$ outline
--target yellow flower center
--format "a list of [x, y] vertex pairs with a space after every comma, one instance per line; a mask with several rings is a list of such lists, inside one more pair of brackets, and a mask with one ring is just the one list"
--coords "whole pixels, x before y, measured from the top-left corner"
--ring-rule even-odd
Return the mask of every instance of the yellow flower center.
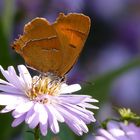
[[[54, 79], [54, 77], [48, 76], [42, 76], [40, 77], [37, 76], [33, 77], [32, 87], [31, 89], [27, 91], [27, 96], [31, 99], [29, 100], [34, 100], [43, 95], [48, 95], [55, 96], [59, 94], [59, 91], [62, 84], [62, 82], [60, 78]], [[40, 99], [40, 102], [47, 102], [47, 101], [46, 97], [45, 99], [41, 100], [43, 99]]]

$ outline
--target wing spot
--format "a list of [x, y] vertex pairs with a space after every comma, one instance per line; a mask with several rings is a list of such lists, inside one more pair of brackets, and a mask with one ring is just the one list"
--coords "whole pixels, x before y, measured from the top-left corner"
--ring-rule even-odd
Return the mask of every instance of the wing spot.
[[78, 31], [80, 30], [68, 29], [62, 29], [65, 30], [70, 31], [75, 33], [79, 33], [85, 36], [86, 34], [86, 32]]
[[42, 48], [43, 51], [52, 51], [56, 52], [61, 51], [59, 49], [55, 48], [49, 48], [51, 49], [47, 48]]
[[72, 45], [74, 44], [69, 44], [70, 47], [76, 49], [76, 46]]

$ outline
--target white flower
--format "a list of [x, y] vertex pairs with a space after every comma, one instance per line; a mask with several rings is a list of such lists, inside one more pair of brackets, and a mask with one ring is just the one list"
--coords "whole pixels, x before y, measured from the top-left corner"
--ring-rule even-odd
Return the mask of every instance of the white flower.
[[140, 138], [140, 127], [137, 127], [135, 124], [131, 123], [127, 125], [121, 122], [110, 121], [109, 123], [108, 121], [107, 128], [107, 129], [100, 128], [97, 132], [97, 136], [95, 136], [94, 140], [139, 140]]
[[86, 108], [93, 109], [99, 109], [90, 103], [97, 102], [97, 100], [91, 98], [91, 96], [85, 95], [73, 95], [70, 93], [80, 90], [81, 88], [79, 84], [68, 85], [64, 82], [62, 82], [60, 78], [56, 78], [49, 76], [40, 76], [42, 77], [35, 76], [32, 78], [27, 69], [24, 65], [18, 65], [19, 77], [16, 72], [12, 65], [8, 67], [8, 70], [4, 70], [1, 66], [0, 68], [1, 72], [7, 81], [0, 79], [0, 104], [6, 107], [0, 111], [2, 113], [6, 113], [12, 111], [12, 116], [15, 118], [11, 126], [15, 127], [25, 121], [28, 126], [33, 129], [38, 125], [42, 134], [42, 135], [46, 135], [49, 127], [53, 133], [59, 133], [59, 127], [58, 122], [64, 122], [78, 135], [82, 135], [84, 131], [86, 134], [89, 128], [85, 125], [95, 121], [94, 114]]

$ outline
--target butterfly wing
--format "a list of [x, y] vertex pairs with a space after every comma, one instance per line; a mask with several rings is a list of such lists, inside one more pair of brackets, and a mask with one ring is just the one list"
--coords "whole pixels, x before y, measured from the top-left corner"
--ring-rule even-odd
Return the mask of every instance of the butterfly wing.
[[[53, 32], [51, 32], [51, 27], [48, 21], [47, 21], [43, 18], [35, 18], [35, 19], [28, 23], [24, 26], [24, 31], [23, 35], [20, 35], [19, 39], [16, 40], [12, 45], [12, 47], [17, 51], [15, 52], [21, 53], [22, 48], [26, 45], [26, 43], [35, 39], [39, 39], [48, 37], [53, 35], [55, 31]], [[45, 29], [44, 31], [44, 26], [45, 26], [49, 27], [46, 29], [49, 30], [49, 34]]]
[[32, 67], [42, 72], [52, 72], [59, 76], [62, 76], [68, 72], [71, 68], [77, 59], [84, 45], [86, 39], [88, 35], [90, 26], [90, 20], [88, 17], [81, 14], [69, 14], [65, 16], [64, 14], [60, 14], [58, 18], [54, 24], [50, 25], [49, 23], [46, 19], [42, 18], [36, 18], [27, 24], [25, 26], [23, 35], [19, 37], [19, 39], [14, 42], [12, 46], [16, 51], [18, 53], [22, 56], [27, 64]]
[[24, 33], [19, 39], [14, 42], [13, 47], [24, 59], [27, 64], [32, 67], [42, 72], [47, 72], [52, 71], [55, 73], [60, 66], [62, 62], [61, 45], [56, 33], [55, 29], [51, 26], [47, 20], [43, 18], [37, 18], [25, 25], [24, 29]]
[[63, 13], [61, 13], [58, 18], [56, 22], [55, 22], [53, 26], [54, 26], [60, 40], [62, 48], [62, 53], [63, 61], [60, 69], [59, 70], [59, 74], [62, 75], [63, 75], [68, 72], [76, 61], [83, 47], [89, 33], [90, 27], [90, 21], [89, 17], [86, 16], [82, 14], [76, 14], [72, 13], [65, 16]]

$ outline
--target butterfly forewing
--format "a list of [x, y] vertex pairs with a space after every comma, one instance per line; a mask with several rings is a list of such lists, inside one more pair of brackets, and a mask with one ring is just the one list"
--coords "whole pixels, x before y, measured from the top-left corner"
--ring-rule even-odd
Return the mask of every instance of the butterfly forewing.
[[31, 41], [35, 40], [39, 40], [45, 38], [49, 38], [53, 36], [56, 36], [56, 32], [55, 29], [54, 31], [52, 27], [46, 19], [42, 18], [36, 18], [34, 19], [30, 22], [26, 24], [24, 28], [24, 31], [23, 35], [20, 36], [19, 39], [14, 42], [12, 47], [19, 53], [23, 53], [21, 52], [23, 47], [26, 47], [26, 44]]
[[57, 68], [61, 66], [62, 60], [62, 52], [59, 47], [60, 47], [60, 44], [58, 39], [57, 38], [54, 38], [50, 39], [41, 39], [37, 41], [32, 41], [26, 44], [26, 47], [23, 48], [23, 51], [25, 62], [27, 62], [28, 65], [31, 66], [36, 69], [42, 72], [52, 72], [56, 73], [57, 72]]

